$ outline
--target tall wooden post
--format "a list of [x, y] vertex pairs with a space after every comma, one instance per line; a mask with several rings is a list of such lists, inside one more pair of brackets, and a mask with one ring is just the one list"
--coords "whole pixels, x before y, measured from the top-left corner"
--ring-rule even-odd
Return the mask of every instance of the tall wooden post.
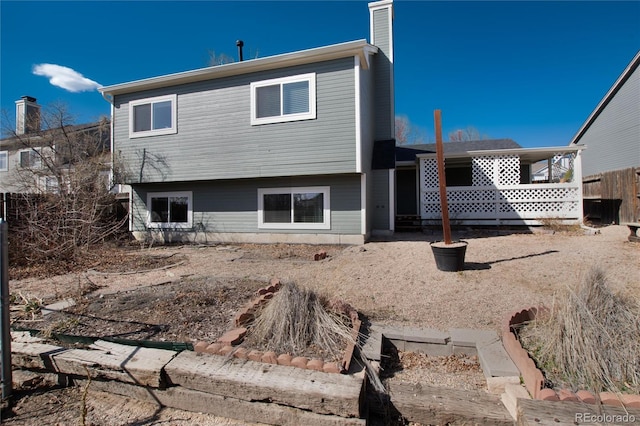
[[441, 208], [442, 222], [444, 242], [448, 245], [452, 243], [448, 210], [448, 205], [446, 189], [446, 181], [444, 159], [444, 151], [442, 138], [441, 117], [441, 110], [435, 110], [434, 115], [436, 138], [436, 149], [440, 198]]

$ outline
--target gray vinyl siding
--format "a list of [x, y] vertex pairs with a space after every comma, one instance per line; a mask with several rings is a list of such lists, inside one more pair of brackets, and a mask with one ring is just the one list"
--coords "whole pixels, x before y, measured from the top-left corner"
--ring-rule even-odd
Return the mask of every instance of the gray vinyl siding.
[[[205, 182], [190, 182], [159, 184], [137, 184], [132, 186], [133, 194], [133, 231], [144, 231], [147, 213], [147, 194], [151, 192], [192, 191], [193, 221], [193, 230], [204, 232], [245, 233], [263, 233], [322, 234], [361, 234], [360, 179], [360, 174], [322, 176], [226, 180], [220, 180]], [[331, 230], [271, 229], [258, 229], [258, 188], [301, 187], [304, 186], [330, 186]]]
[[[130, 183], [184, 181], [341, 173], [352, 173], [356, 171], [355, 131], [355, 85], [353, 57], [282, 69], [224, 78], [131, 94], [117, 96], [115, 100], [114, 126], [115, 154], [127, 166]], [[250, 122], [250, 82], [297, 75], [316, 72], [317, 119], [252, 126]], [[177, 93], [177, 134], [129, 139], [129, 101]]]
[[391, 49], [389, 18], [390, 8], [383, 8], [385, 9], [374, 10], [373, 15], [374, 35], [373, 44], [379, 48], [379, 53], [373, 57], [373, 65], [375, 76], [375, 104], [376, 108], [375, 135], [375, 140], [387, 140], [394, 137], [392, 125], [393, 107], [392, 85], [392, 66], [390, 61]]
[[360, 124], [361, 146], [361, 169], [366, 177], [366, 214], [365, 233], [370, 235], [372, 220], [371, 210], [372, 204], [372, 180], [370, 176], [372, 161], [374, 122], [373, 113], [374, 115], [374, 100], [372, 95], [373, 81], [372, 70], [360, 70], [360, 112], [361, 120]]
[[373, 137], [374, 115], [373, 82], [372, 74], [371, 70], [360, 70], [360, 115], [361, 119], [360, 124], [361, 148], [361, 152], [362, 172], [367, 173], [372, 168], [372, 159], [374, 136]]
[[21, 177], [19, 162], [19, 151], [15, 150], [6, 150], [0, 148], [0, 151], [7, 151], [7, 165], [8, 169], [5, 171], [0, 171], [0, 193], [9, 192], [23, 192], [27, 189], [24, 186], [24, 176]]
[[608, 171], [623, 169], [633, 167], [640, 167], [640, 68], [639, 66], [605, 107], [581, 138], [578, 144], [587, 146], [582, 155], [583, 161], [582, 166], [583, 176], [588, 176]]

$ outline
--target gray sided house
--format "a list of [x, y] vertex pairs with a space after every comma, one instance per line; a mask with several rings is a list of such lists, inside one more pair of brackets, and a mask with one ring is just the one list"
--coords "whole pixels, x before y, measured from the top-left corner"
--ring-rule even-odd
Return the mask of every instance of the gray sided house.
[[571, 146], [588, 146], [583, 155], [583, 166], [585, 201], [585, 211], [589, 217], [607, 223], [631, 222], [640, 220], [640, 115], [640, 52], [638, 52], [589, 116], [570, 142]]
[[362, 243], [373, 233], [392, 233], [394, 220], [394, 173], [393, 150], [389, 151], [390, 161], [372, 161], [394, 137], [392, 0], [369, 3], [372, 41], [360, 40], [103, 87], [100, 92], [112, 105], [112, 156], [121, 173], [121, 182], [130, 186], [130, 229], [136, 237], [162, 241], [239, 242]]

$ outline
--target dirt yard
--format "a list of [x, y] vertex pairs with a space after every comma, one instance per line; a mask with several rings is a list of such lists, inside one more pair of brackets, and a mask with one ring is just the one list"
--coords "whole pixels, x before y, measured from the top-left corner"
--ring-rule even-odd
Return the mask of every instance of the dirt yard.
[[[46, 278], [25, 278], [10, 281], [10, 290], [15, 301], [13, 318], [25, 320], [20, 325], [35, 328], [44, 326], [43, 318], [29, 310], [38, 303], [47, 304], [72, 297], [78, 305], [70, 309], [89, 317], [66, 323], [58, 316], [58, 331], [73, 334], [77, 332], [104, 336], [121, 334], [129, 337], [174, 341], [192, 341], [213, 338], [227, 326], [237, 308], [246, 302], [254, 290], [275, 277], [307, 287], [350, 304], [369, 320], [383, 324], [441, 329], [458, 328], [496, 329], [505, 315], [516, 309], [538, 304], [551, 304], [555, 292], [578, 282], [587, 268], [598, 265], [605, 271], [613, 290], [640, 299], [640, 244], [627, 242], [627, 227], [609, 226], [594, 235], [581, 231], [555, 232], [544, 230], [528, 233], [506, 231], [454, 231], [454, 238], [469, 242], [463, 272], [441, 272], [436, 267], [428, 242], [442, 239], [438, 233], [398, 233], [391, 241], [375, 241], [359, 246], [246, 245], [182, 246], [122, 249], [112, 255], [107, 251], [90, 269]], [[172, 424], [191, 424], [178, 421], [196, 414], [189, 413], [155, 414], [151, 421], [114, 416], [108, 421], [98, 415], [106, 410], [98, 401], [113, 396], [96, 396], [86, 424], [156, 424], [168, 421]], [[78, 390], [59, 391], [40, 395], [46, 407], [55, 406], [61, 414], [45, 424], [69, 424], [63, 413], [74, 404], [57, 405], [55, 398], [78, 398]], [[2, 420], [16, 425], [33, 424], [24, 407], [17, 409], [17, 417]], [[326, 259], [315, 261], [314, 255], [323, 249], [327, 254]], [[36, 393], [18, 401], [18, 406], [36, 398]], [[194, 419], [199, 424], [233, 424], [202, 421]], [[87, 319], [98, 314], [100, 323]]]

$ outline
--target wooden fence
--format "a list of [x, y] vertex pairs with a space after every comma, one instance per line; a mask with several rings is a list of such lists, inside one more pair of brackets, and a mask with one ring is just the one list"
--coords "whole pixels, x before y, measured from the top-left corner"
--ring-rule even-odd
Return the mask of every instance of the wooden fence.
[[636, 222], [640, 220], [640, 167], [605, 172], [583, 178], [584, 219], [604, 224], [627, 222]]

